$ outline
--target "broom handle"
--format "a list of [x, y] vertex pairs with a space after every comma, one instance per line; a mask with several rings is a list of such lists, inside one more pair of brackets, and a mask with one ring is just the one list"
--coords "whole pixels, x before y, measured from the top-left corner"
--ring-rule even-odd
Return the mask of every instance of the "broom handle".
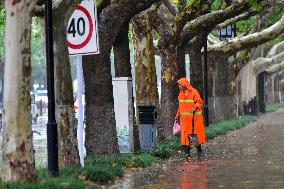
[[192, 124], [192, 134], [194, 134], [194, 121], [195, 111], [193, 111], [193, 115]]

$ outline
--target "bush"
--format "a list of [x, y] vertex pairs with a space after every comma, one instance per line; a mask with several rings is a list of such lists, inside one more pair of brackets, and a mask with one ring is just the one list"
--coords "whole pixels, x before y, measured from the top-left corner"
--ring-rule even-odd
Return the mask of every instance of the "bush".
[[153, 163], [156, 159], [152, 154], [148, 153], [140, 153], [142, 154], [134, 155], [132, 157], [132, 161], [129, 163], [132, 163], [133, 167], [147, 167], [153, 164]]
[[90, 165], [86, 166], [83, 170], [82, 175], [86, 177], [86, 179], [96, 182], [107, 183], [114, 180], [115, 177], [122, 177], [123, 175], [123, 170], [121, 166], [105, 164], [99, 164], [95, 165]]
[[171, 140], [160, 143], [157, 149], [153, 150], [155, 151], [153, 152], [154, 156], [166, 159], [167, 158], [168, 158], [173, 155], [174, 152], [180, 148], [180, 143], [179, 139], [173, 139], [175, 140]]

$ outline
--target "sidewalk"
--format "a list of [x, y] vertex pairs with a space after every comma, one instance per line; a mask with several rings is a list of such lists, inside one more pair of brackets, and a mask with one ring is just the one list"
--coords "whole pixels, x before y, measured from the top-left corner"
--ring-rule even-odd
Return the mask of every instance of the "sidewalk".
[[271, 189], [275, 188], [284, 189], [284, 109], [281, 109], [276, 112], [263, 115], [258, 118], [257, 122], [251, 124], [239, 130], [234, 131], [210, 141], [204, 147], [205, 152], [203, 158], [197, 158], [195, 150], [193, 152], [193, 158], [187, 161], [178, 159], [170, 160], [165, 165], [159, 165], [147, 169], [143, 169], [133, 175], [132, 174], [127, 177], [121, 182], [109, 188], [146, 188], [155, 189], [159, 188], [166, 189], [172, 189], [179, 188], [183, 189], [224, 188], [267, 188]]

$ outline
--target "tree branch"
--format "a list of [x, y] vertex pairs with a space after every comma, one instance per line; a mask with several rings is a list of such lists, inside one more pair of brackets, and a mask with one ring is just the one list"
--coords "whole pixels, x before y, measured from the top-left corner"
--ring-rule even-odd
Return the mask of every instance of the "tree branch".
[[198, 34], [198, 33], [206, 28], [213, 28], [214, 26], [223, 22], [229, 18], [231, 18], [244, 12], [245, 11], [249, 10], [250, 6], [251, 6], [250, 3], [245, 0], [236, 3], [223, 10], [221, 10], [215, 11], [199, 17], [186, 24], [181, 35], [182, 42], [186, 44], [186, 43]]
[[226, 26], [237, 22], [238, 21], [247, 19], [251, 17], [252, 16], [256, 15], [259, 12], [255, 11], [249, 11], [247, 12], [246, 12], [233, 18], [229, 19], [222, 23], [217, 25], [215, 28], [216, 29], [220, 29], [226, 27]]
[[283, 41], [279, 43], [278, 43], [271, 48], [267, 56], [265, 56], [269, 58], [275, 56], [276, 54], [282, 52], [280, 51], [284, 51], [284, 41]]
[[171, 35], [172, 33], [172, 28], [169, 23], [170, 22], [167, 22], [166, 18], [162, 16], [163, 13], [159, 11], [163, 11], [161, 10], [158, 11], [159, 7], [153, 7], [148, 13], [149, 20], [153, 28], [161, 35], [165, 34], [166, 35]]
[[261, 57], [255, 60], [251, 63], [254, 68], [254, 71], [256, 74], [257, 75], [262, 72], [266, 69], [273, 65], [278, 64], [283, 61], [284, 57], [284, 50], [283, 52], [278, 54], [275, 56], [271, 58], [265, 58]]
[[208, 51], [209, 53], [220, 54], [225, 54], [230, 55], [242, 50], [257, 46], [271, 40], [275, 38], [279, 35], [284, 31], [284, 15], [279, 21], [270, 27], [263, 30], [264, 31], [254, 33], [243, 37], [237, 37], [233, 39], [227, 41], [212, 45], [208, 47]]
[[272, 74], [280, 70], [284, 69], [284, 61], [282, 61], [282, 63], [274, 65], [273, 65], [270, 67], [266, 69], [265, 70], [266, 73], [268, 74]]
[[[222, 23], [217, 25], [215, 28], [215, 29], [219, 29], [223, 28], [228, 25], [231, 24], [236, 23], [238, 21], [244, 20], [256, 15], [259, 14], [259, 11], [253, 10], [248, 10], [248, 11], [244, 13], [233, 18], [229, 19]], [[274, 10], [271, 10], [271, 7], [276, 7], [284, 4], [278, 4], [280, 3], [279, 1], [275, 1], [271, 2], [272, 1], [268, 1], [264, 3], [263, 2], [263, 6], [261, 12], [259, 16], [264, 16], [268, 17], [271, 13]], [[266, 19], [262, 19], [260, 20], [265, 20], [266, 22]]]
[[185, 8], [187, 4], [186, 0], [179, 0], [179, 6], [178, 7], [179, 11], [181, 11]]
[[175, 27], [176, 35], [180, 36], [182, 30], [187, 22], [194, 19], [203, 14], [209, 10], [209, 5], [211, 4], [212, 0], [204, 0], [202, 1], [198, 0], [194, 0], [191, 4], [185, 7], [177, 16], [175, 22]]
[[[138, 13], [143, 11], [147, 9], [154, 3], [156, 3], [160, 1], [161, 0], [125, 0], [123, 1], [118, 1], [117, 3], [113, 2], [103, 10], [99, 16], [100, 21], [98, 31], [99, 29], [99, 33], [100, 39], [108, 39], [103, 44], [100, 40], [100, 48], [101, 52], [103, 52], [107, 53], [111, 48], [114, 41], [122, 26], [134, 16]], [[120, 15], [119, 19], [112, 19], [114, 18], [118, 16], [116, 15]]]
[[165, 5], [170, 12], [175, 16], [177, 15], [179, 11], [177, 7], [170, 1], [172, 0], [163, 0], [164, 5]]

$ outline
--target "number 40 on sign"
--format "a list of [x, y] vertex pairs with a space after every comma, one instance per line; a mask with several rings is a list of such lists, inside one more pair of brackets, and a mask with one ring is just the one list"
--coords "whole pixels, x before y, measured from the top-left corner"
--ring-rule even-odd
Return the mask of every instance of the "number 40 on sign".
[[76, 6], [75, 10], [69, 20], [67, 30], [67, 42], [69, 53], [69, 55], [80, 55], [95, 54], [99, 54], [99, 48], [97, 18], [95, 1], [91, 0], [84, 0], [80, 4]]

